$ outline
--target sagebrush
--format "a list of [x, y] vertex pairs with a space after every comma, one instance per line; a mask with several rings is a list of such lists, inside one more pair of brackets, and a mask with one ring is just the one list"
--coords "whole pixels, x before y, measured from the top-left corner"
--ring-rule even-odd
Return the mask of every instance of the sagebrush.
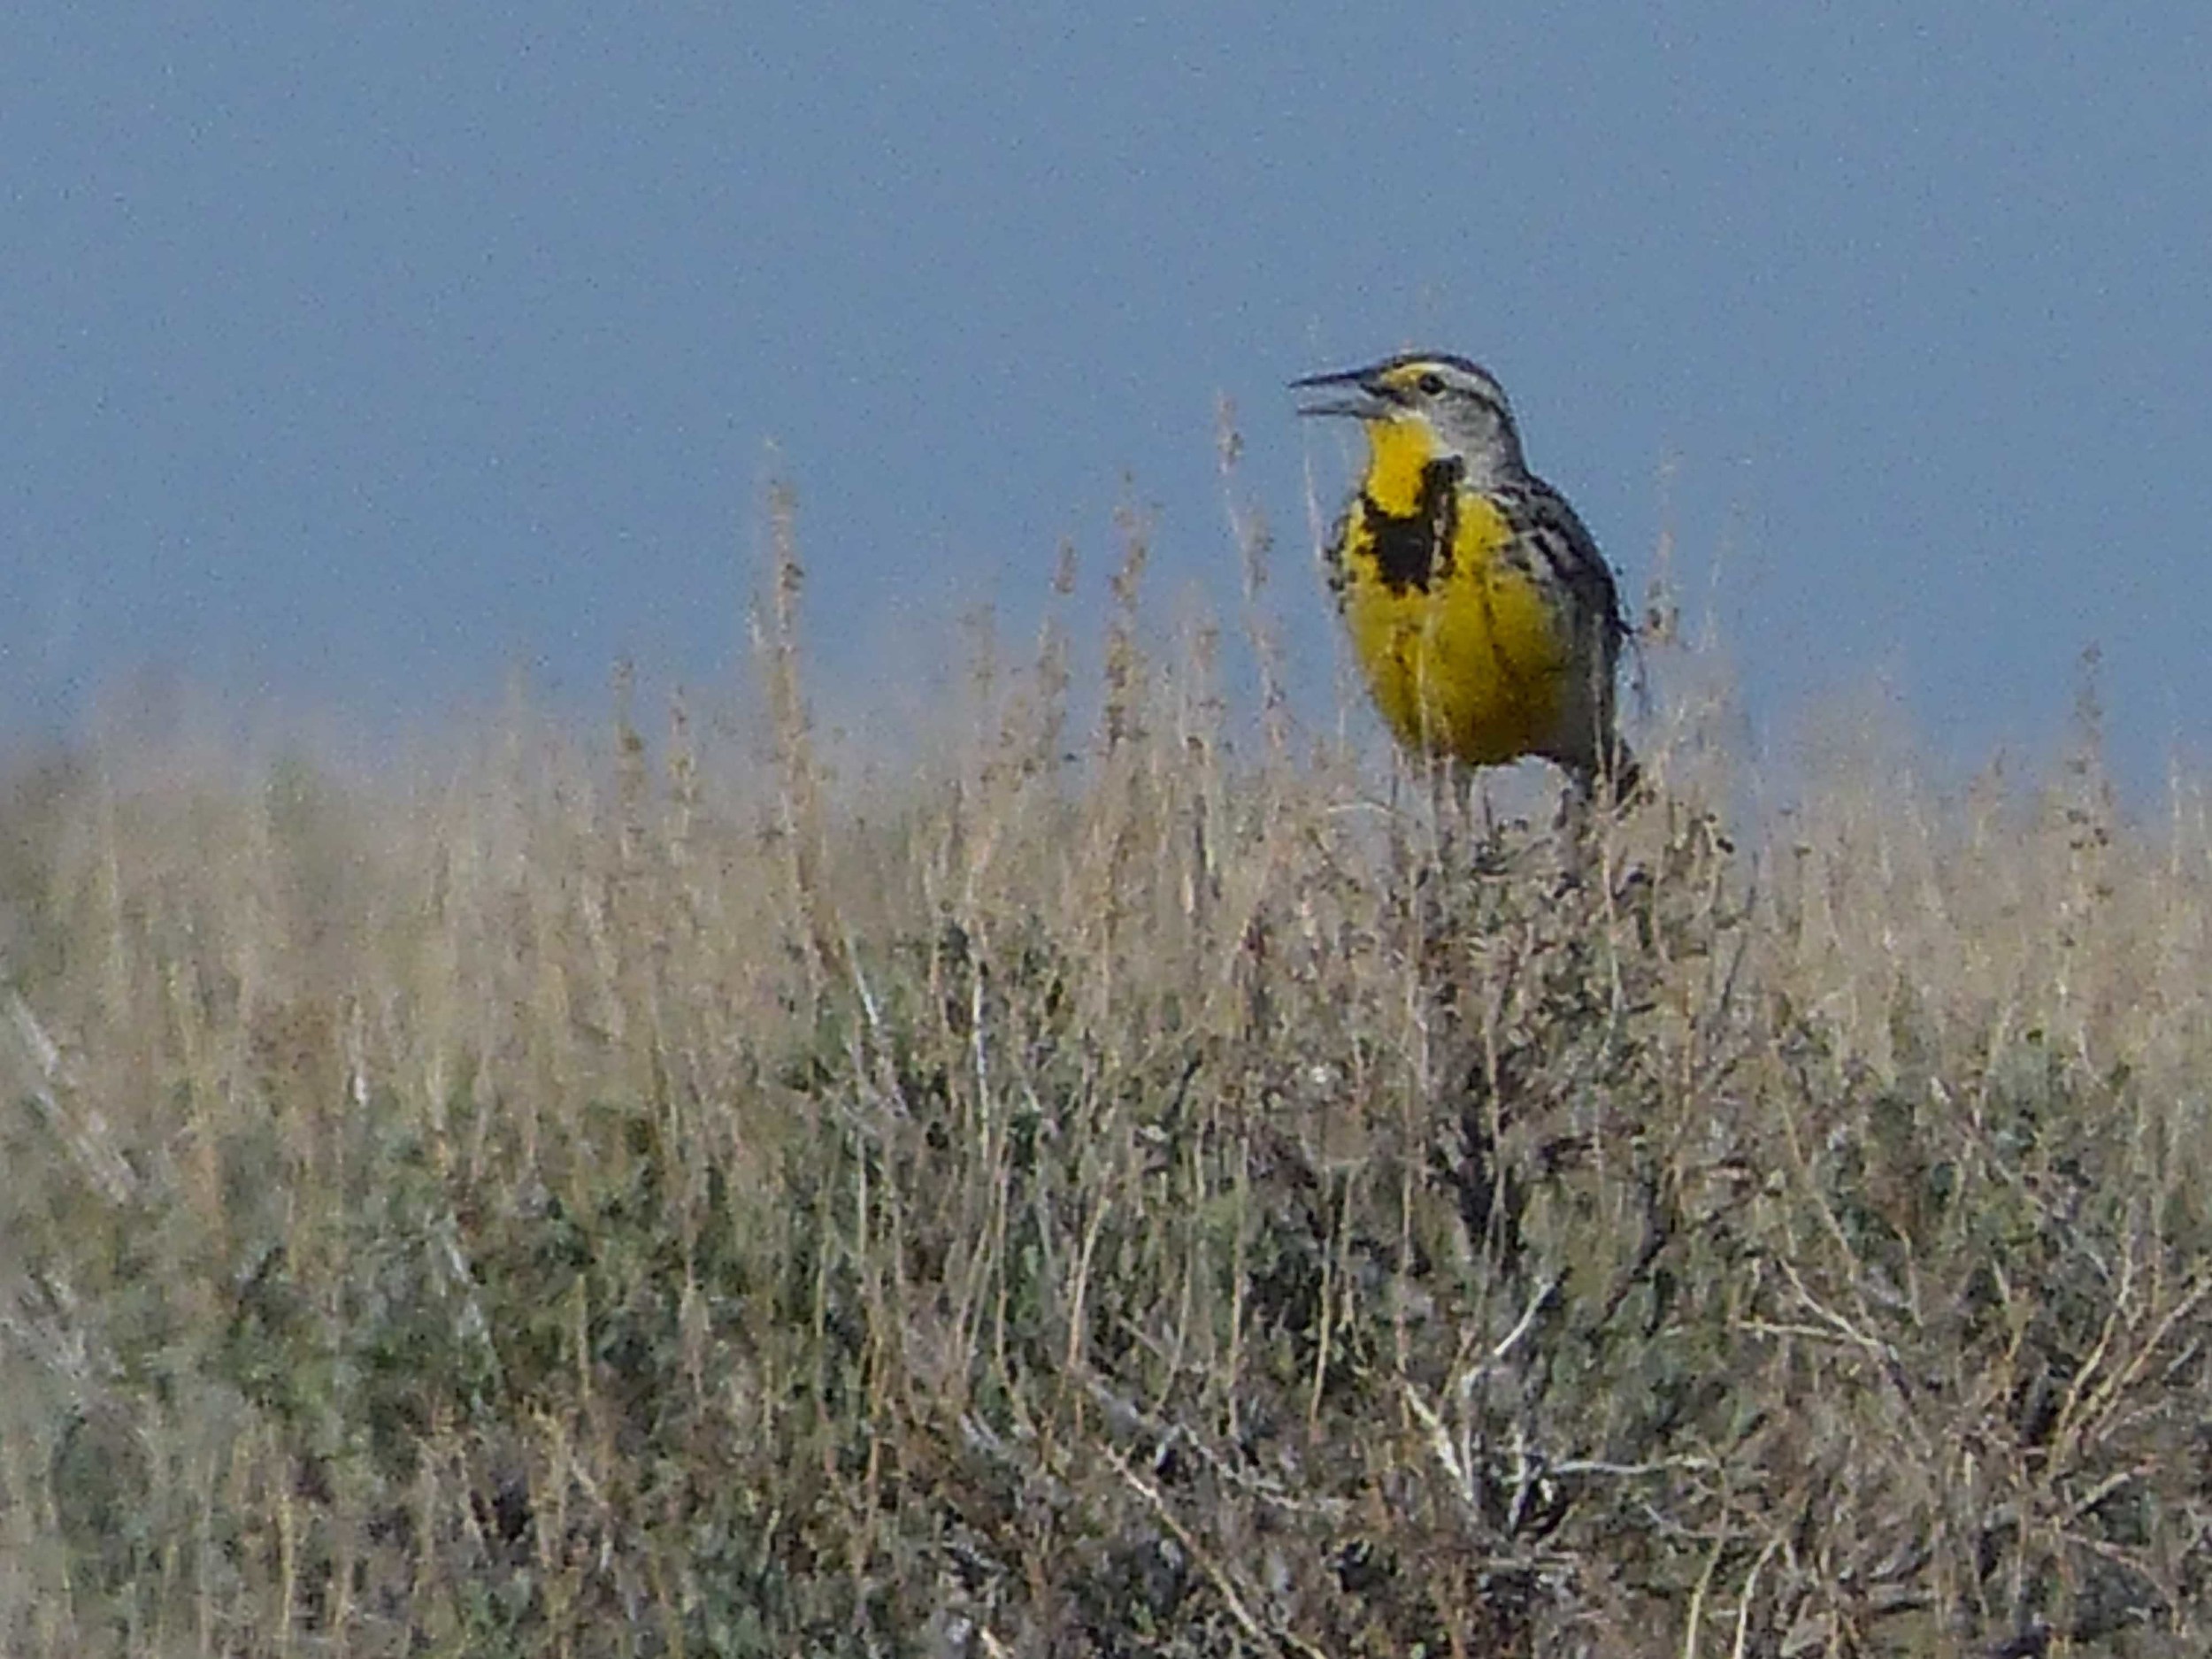
[[1939, 790], [1840, 764], [1757, 818], [1694, 730], [1658, 733], [1652, 796], [1613, 819], [1554, 824], [1539, 782], [1502, 799], [1373, 764], [1379, 737], [1310, 741], [1284, 709], [1262, 628], [1260, 708], [1237, 707], [1209, 626], [1155, 637], [1122, 571], [1096, 686], [1079, 685], [1059, 625], [1020, 660], [979, 662], [956, 734], [892, 768], [833, 764], [808, 717], [788, 516], [779, 511], [779, 571], [760, 615], [761, 726], [717, 741], [680, 703], [649, 735], [624, 705], [604, 744], [514, 714], [450, 764], [350, 779], [300, 753], [256, 764], [85, 749], [16, 772], [0, 814], [4, 1184], [0, 1186], [0, 1641], [16, 1654], [1586, 1655], [2196, 1652], [2212, 1630], [2206, 1085], [2212, 1073], [2212, 830], [2185, 780], [2155, 821], [2116, 807], [2089, 732], [2040, 781]]

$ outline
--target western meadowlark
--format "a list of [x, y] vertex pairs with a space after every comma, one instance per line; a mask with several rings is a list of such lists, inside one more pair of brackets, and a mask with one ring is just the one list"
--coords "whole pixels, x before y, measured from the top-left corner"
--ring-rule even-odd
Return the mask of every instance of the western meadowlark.
[[1416, 753], [1482, 766], [1538, 755], [1563, 767], [1586, 795], [1601, 785], [1624, 795], [1634, 781], [1635, 764], [1614, 730], [1615, 672], [1627, 630], [1613, 576], [1585, 526], [1563, 496], [1529, 470], [1504, 390], [1486, 370], [1457, 356], [1406, 353], [1366, 368], [1316, 375], [1293, 382], [1294, 389], [1342, 388], [1347, 395], [1303, 405], [1301, 414], [1354, 417], [1364, 425], [1369, 464], [1325, 549], [1329, 582], [1377, 708], [1400, 743]]

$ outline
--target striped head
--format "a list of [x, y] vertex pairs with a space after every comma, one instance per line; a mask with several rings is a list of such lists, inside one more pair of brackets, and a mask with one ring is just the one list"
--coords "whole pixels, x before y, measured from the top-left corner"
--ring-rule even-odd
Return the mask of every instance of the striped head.
[[1302, 415], [1352, 417], [1364, 423], [1379, 464], [1390, 453], [1425, 461], [1457, 460], [1465, 483], [1478, 489], [1520, 480], [1527, 475], [1519, 436], [1505, 393], [1494, 377], [1474, 362], [1452, 355], [1407, 353], [1364, 368], [1319, 374], [1292, 382], [1293, 388], [1338, 393], [1302, 406]]

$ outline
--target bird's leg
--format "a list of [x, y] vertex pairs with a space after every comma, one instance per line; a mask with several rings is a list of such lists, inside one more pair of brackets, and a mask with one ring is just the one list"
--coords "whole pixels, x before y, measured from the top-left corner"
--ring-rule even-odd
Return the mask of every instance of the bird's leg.
[[1455, 863], [1455, 829], [1459, 810], [1455, 769], [1446, 761], [1432, 758], [1425, 764], [1428, 780], [1436, 866], [1440, 871], [1451, 869]]

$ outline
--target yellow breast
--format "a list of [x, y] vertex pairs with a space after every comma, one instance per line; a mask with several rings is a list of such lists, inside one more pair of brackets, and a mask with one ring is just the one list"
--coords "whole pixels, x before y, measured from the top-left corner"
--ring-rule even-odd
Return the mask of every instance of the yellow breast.
[[1371, 465], [1345, 526], [1339, 557], [1340, 603], [1357, 657], [1379, 710], [1399, 740], [1415, 750], [1476, 764], [1499, 764], [1548, 748], [1556, 733], [1572, 672], [1572, 641], [1565, 620], [1525, 566], [1507, 557], [1515, 531], [1495, 504], [1434, 464], [1424, 433], [1407, 423], [1381, 423], [1370, 429]]

